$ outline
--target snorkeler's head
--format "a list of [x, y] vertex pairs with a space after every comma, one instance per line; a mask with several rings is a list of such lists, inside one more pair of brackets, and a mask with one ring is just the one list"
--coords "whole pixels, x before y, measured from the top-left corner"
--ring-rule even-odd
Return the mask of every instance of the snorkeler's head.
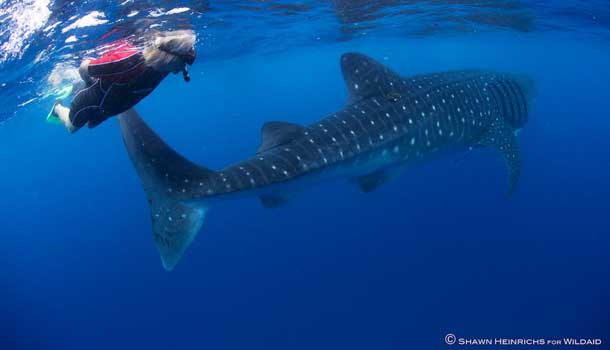
[[194, 64], [196, 56], [194, 46], [196, 38], [195, 33], [191, 30], [178, 30], [180, 31], [165, 32], [159, 33], [154, 40], [154, 42], [144, 50], [144, 56], [148, 65], [159, 71], [178, 73], [183, 71], [185, 66]]

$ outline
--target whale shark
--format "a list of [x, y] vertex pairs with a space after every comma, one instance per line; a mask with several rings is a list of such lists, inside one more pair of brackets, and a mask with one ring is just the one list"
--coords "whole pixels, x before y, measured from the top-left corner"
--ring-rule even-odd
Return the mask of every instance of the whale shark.
[[118, 116], [125, 146], [144, 187], [150, 205], [153, 236], [165, 269], [172, 270], [200, 230], [209, 209], [216, 201], [254, 196], [259, 197], [264, 208], [275, 208], [284, 205], [291, 195], [320, 182], [341, 179], [353, 180], [364, 193], [374, 191], [410, 165], [430, 159], [437, 155], [483, 147], [495, 148], [505, 159], [509, 175], [509, 194], [515, 190], [521, 173], [521, 160], [516, 134], [527, 122], [534, 82], [526, 76], [479, 70], [466, 70], [408, 76], [402, 76], [368, 56], [358, 53], [345, 53], [340, 58], [341, 68], [349, 95], [347, 103], [344, 108], [308, 126], [284, 121], [271, 121], [263, 124], [261, 144], [252, 157], [221, 170], [212, 170], [189, 161], [166, 144], [144, 121], [133, 108]]

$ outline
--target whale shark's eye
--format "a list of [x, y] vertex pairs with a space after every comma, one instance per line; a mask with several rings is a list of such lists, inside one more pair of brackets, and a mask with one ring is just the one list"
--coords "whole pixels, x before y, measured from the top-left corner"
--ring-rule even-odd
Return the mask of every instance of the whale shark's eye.
[[387, 94], [385, 97], [387, 101], [391, 102], [395, 102], [399, 101], [402, 96], [399, 93], [394, 92]]

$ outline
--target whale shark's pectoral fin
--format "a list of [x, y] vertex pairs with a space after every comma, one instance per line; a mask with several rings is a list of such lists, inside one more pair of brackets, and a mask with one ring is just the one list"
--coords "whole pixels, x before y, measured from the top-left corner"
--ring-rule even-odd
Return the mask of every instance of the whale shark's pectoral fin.
[[406, 84], [400, 76], [400, 75], [373, 59], [365, 55], [357, 53], [347, 53], [341, 56], [341, 67], [344, 78], [349, 94], [348, 104], [351, 104], [370, 97], [379, 96], [388, 99], [395, 99], [401, 96], [399, 92], [406, 88]]
[[512, 129], [506, 124], [496, 126], [492, 126], [481, 138], [476, 144], [477, 146], [486, 147], [493, 147], [500, 151], [504, 156], [509, 172], [509, 189], [508, 194], [511, 195], [516, 189], [521, 173], [521, 161], [518, 141]]
[[367, 193], [374, 191], [385, 183], [395, 175], [396, 171], [392, 171], [389, 169], [382, 169], [369, 174], [359, 177], [355, 179], [359, 187], [362, 192]]
[[288, 199], [282, 196], [277, 195], [273, 195], [265, 194], [259, 197], [263, 206], [266, 208], [278, 208], [284, 206], [288, 201]]
[[202, 204], [193, 204], [185, 200], [203, 185], [208, 184], [212, 171], [199, 166], [186, 159], [169, 147], [140, 117], [135, 110], [131, 109], [119, 116], [119, 122], [125, 146], [144, 187], [150, 206], [154, 239], [162, 260], [163, 266], [168, 270], [172, 270], [199, 231], [204, 221], [207, 207]]
[[262, 141], [257, 151], [257, 154], [264, 152], [287, 143], [302, 135], [306, 128], [301, 125], [285, 122], [272, 121], [274, 122], [268, 122], [264, 124], [261, 130]]

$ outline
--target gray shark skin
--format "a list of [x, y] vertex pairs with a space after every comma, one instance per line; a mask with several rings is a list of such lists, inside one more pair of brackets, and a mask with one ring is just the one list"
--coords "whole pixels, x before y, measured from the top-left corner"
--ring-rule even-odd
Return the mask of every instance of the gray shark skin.
[[526, 124], [533, 83], [527, 78], [503, 73], [469, 70], [403, 77], [365, 55], [349, 52], [341, 57], [341, 67], [349, 92], [349, 101], [345, 108], [309, 126], [303, 126], [286, 122], [268, 122], [262, 128], [262, 142], [255, 156], [220, 171], [213, 171], [192, 163], [171, 149], [132, 109], [119, 116], [121, 130], [128, 153], [141, 179], [150, 204], [154, 238], [166, 270], [173, 268], [201, 228], [208, 208], [217, 200], [254, 196], [258, 196], [265, 207], [278, 207], [285, 203], [287, 195], [319, 182], [342, 178], [354, 180], [364, 192], [372, 191], [410, 164], [428, 159], [437, 154], [477, 147], [493, 147], [502, 153], [509, 168], [509, 193], [515, 190], [521, 171], [520, 156], [515, 132]]

